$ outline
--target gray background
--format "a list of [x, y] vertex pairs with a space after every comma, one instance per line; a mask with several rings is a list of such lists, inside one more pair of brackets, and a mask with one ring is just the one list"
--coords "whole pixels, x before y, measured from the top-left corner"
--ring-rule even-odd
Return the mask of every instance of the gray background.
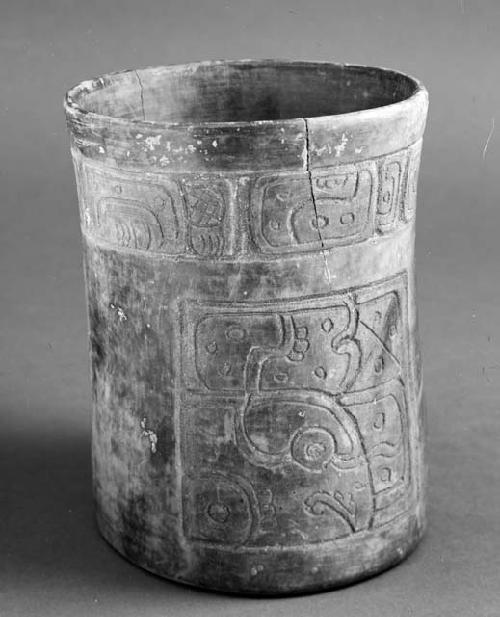
[[[387, 1], [290, 1], [92, 0], [2, 0], [0, 11], [0, 411], [1, 425], [0, 616], [35, 617], [211, 615], [448, 616], [498, 616], [500, 609], [500, 452], [500, 323], [499, 246], [500, 110], [500, 2], [493, 0]], [[198, 591], [161, 580], [125, 562], [98, 536], [92, 516], [89, 440], [89, 393], [86, 322], [76, 196], [61, 103], [64, 91], [79, 80], [117, 69], [213, 58], [243, 58], [279, 57], [375, 64], [410, 72], [422, 79], [430, 91], [431, 105], [421, 168], [417, 225], [417, 258], [420, 314], [429, 415], [428, 460], [430, 467], [429, 532], [418, 550], [402, 565], [378, 577], [340, 591], [290, 599], [254, 600]]]

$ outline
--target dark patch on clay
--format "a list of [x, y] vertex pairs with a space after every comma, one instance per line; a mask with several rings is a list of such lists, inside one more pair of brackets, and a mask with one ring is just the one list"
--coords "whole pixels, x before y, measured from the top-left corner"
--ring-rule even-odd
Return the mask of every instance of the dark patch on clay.
[[160, 423], [156, 429], [155, 432], [158, 439], [156, 446], [156, 453], [151, 453], [150, 459], [153, 465], [164, 465], [171, 461], [174, 454], [175, 440], [172, 423], [165, 418]]
[[120, 442], [116, 437], [112, 436], [111, 437], [111, 450], [114, 456], [120, 457], [121, 453], [121, 447]]
[[97, 374], [101, 371], [106, 361], [106, 346], [105, 342], [106, 332], [106, 324], [98, 308], [97, 304], [93, 298], [89, 298], [89, 316], [91, 362], [93, 371]]
[[147, 524], [148, 518], [147, 513], [146, 498], [143, 494], [128, 498], [121, 507], [120, 516], [121, 526], [120, 533], [122, 550], [126, 557], [133, 561], [141, 561], [143, 555], [145, 551], [145, 545], [147, 534]]

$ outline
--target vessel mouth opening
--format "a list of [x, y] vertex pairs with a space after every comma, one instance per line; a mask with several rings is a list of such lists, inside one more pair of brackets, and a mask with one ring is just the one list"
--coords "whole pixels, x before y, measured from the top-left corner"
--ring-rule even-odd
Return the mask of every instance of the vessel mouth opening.
[[416, 94], [421, 87], [415, 79], [396, 71], [374, 67], [325, 63], [265, 60], [261, 61], [215, 61], [132, 70], [107, 75], [81, 84], [70, 91], [67, 98], [68, 107], [81, 113], [134, 122], [148, 122], [162, 124], [247, 123], [327, 116], [353, 113], [400, 103]]

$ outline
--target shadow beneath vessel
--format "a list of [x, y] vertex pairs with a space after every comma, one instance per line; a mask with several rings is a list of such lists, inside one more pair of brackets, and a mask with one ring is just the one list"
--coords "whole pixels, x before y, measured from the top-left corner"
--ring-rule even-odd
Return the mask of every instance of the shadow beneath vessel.
[[[96, 598], [116, 596], [123, 592], [147, 594], [148, 601], [168, 601], [170, 609], [180, 608], [185, 604], [214, 604], [233, 602], [246, 598], [282, 600], [288, 596], [243, 596], [210, 591], [168, 581], [133, 565], [115, 551], [100, 535], [95, 522], [92, 492], [90, 432], [73, 430], [65, 434], [54, 426], [54, 431], [32, 432], [5, 431], [0, 436], [0, 458], [2, 462], [2, 493], [6, 496], [2, 535], [2, 554], [7, 557], [1, 577], [7, 588], [38, 589], [41, 585], [46, 591], [64, 589], [64, 596], [91, 595]], [[405, 565], [420, 560], [418, 548], [402, 565], [388, 572], [400, 572], [395, 576], [405, 577]], [[382, 574], [370, 579], [383, 585], [387, 575]], [[43, 417], [45, 412], [39, 411], [39, 417]], [[357, 587], [356, 583], [347, 587]]]
[[121, 590], [131, 591], [168, 593], [169, 603], [174, 597], [197, 592], [166, 581], [130, 564], [122, 558], [101, 538], [95, 522], [92, 492], [90, 440], [89, 432], [62, 434], [55, 427], [52, 436], [47, 430], [40, 434], [4, 430], [0, 436], [0, 459], [2, 463], [1, 491], [5, 498], [2, 514], [2, 554], [7, 557], [2, 568], [2, 579], [6, 587], [37, 588], [41, 583], [48, 588], [57, 585], [64, 590], [65, 595], [84, 589], [97, 597], [103, 592], [115, 594]]

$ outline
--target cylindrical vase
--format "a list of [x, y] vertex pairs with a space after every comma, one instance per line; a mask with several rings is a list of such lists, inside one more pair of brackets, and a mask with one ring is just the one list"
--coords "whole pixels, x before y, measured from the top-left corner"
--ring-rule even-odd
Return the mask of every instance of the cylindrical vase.
[[92, 434], [94, 491], [99, 530], [112, 546], [131, 561], [163, 577], [206, 588], [250, 594], [288, 594], [332, 588], [370, 576], [401, 561], [417, 544], [425, 527], [424, 417], [414, 278], [414, 230], [417, 178], [428, 101], [426, 89], [415, 79], [388, 69], [327, 63], [251, 60], [207, 62], [124, 71], [81, 83], [68, 93], [65, 104], [79, 196], [90, 329], [93, 411]]

